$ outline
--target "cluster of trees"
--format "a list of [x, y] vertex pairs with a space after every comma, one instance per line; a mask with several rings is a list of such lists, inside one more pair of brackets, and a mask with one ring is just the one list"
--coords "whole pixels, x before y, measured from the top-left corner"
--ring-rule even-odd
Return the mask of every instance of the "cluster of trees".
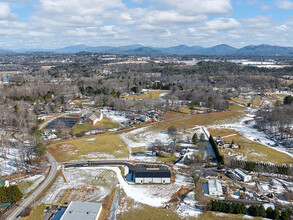
[[213, 149], [217, 160], [219, 164], [223, 165], [225, 163], [224, 156], [225, 155], [221, 155], [218, 148], [217, 144], [212, 136], [213, 135], [210, 135], [209, 140], [210, 143]]
[[246, 205], [242, 203], [243, 204], [238, 204], [227, 202], [220, 201], [216, 200], [212, 200], [209, 204], [208, 206], [208, 210], [211, 211], [215, 211], [228, 213], [239, 214], [246, 214], [247, 210]]
[[256, 128], [257, 128], [262, 131], [265, 131], [270, 137], [275, 138], [281, 143], [289, 147], [293, 145], [291, 145], [293, 138], [293, 133], [292, 129], [293, 119], [293, 104], [289, 105], [285, 105], [279, 107], [277, 106], [273, 108], [266, 108], [259, 110], [257, 114], [259, 116], [256, 120]]
[[266, 210], [263, 205], [251, 205], [247, 208], [245, 204], [243, 203], [239, 204], [222, 201], [214, 200], [212, 200], [208, 205], [208, 210], [211, 211], [215, 211], [228, 213], [239, 214], [245, 214], [247, 213], [252, 216], [265, 217], [271, 219], [289, 220], [292, 213], [290, 209], [285, 210], [281, 212], [277, 209], [273, 209], [269, 206]]
[[0, 187], [0, 204], [3, 203], [10, 203], [19, 201], [23, 196], [22, 192], [20, 190], [17, 185], [11, 185], [7, 187]]
[[293, 168], [287, 165], [277, 165], [265, 163], [263, 163], [251, 161], [238, 160], [232, 159], [230, 162], [230, 167], [233, 168], [241, 168], [249, 171], [260, 172], [273, 173], [287, 175], [293, 175]]
[[167, 84], [163, 84], [162, 82], [155, 82], [154, 84], [153, 82], [152, 89], [157, 90], [169, 90], [171, 86], [171, 83]]

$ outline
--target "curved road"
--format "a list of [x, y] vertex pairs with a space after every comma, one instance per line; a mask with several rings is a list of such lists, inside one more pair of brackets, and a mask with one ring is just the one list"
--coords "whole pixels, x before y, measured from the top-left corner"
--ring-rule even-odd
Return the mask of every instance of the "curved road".
[[[31, 195], [24, 199], [18, 207], [14, 210], [12, 212], [6, 219], [7, 220], [13, 220], [17, 218], [21, 213], [26, 208], [32, 203], [33, 203], [34, 199], [38, 197], [38, 195], [42, 193], [46, 188], [53, 180], [57, 172], [58, 167], [58, 163], [54, 158], [52, 155], [47, 152], [46, 155], [50, 164], [50, 171], [47, 177], [43, 182]], [[49, 123], [59, 117], [61, 117], [65, 115], [66, 114], [63, 114], [52, 118], [41, 125], [40, 124], [40, 129], [42, 129]], [[20, 141], [23, 141], [21, 140], [17, 139]], [[14, 137], [15, 139], [15, 134]]]

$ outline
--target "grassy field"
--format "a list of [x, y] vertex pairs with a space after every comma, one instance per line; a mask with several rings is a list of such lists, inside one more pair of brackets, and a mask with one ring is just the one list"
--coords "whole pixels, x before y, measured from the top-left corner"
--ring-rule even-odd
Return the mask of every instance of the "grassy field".
[[181, 119], [164, 122], [159, 123], [152, 126], [152, 129], [159, 130], [167, 130], [169, 126], [173, 126], [177, 127], [180, 131], [183, 127], [188, 128], [192, 128], [197, 125], [208, 125], [217, 124], [230, 123], [237, 122], [243, 114], [244, 113], [238, 112], [229, 111], [225, 112], [218, 112], [203, 114], [195, 115]]
[[187, 115], [177, 112], [171, 111], [167, 111], [164, 115], [164, 120], [169, 120], [174, 119], [181, 118]]
[[181, 113], [188, 114], [189, 114], [193, 111], [192, 110], [186, 107], [178, 107], [180, 108], [176, 108], [175, 110]]
[[136, 95], [125, 96], [125, 98], [132, 99], [158, 99], [160, 97], [161, 93], [167, 92], [167, 90], [152, 90], [154, 91], [150, 91], [144, 94]]
[[99, 123], [98, 121], [95, 125], [87, 124], [76, 124], [73, 128], [73, 134], [75, 135], [82, 132], [86, 132], [92, 130], [104, 130], [116, 128], [120, 127], [120, 125], [119, 124], [112, 121], [108, 118], [103, 118]]
[[229, 102], [229, 109], [233, 111], [240, 111], [248, 109], [247, 108], [238, 104], [233, 102]]
[[276, 164], [282, 164], [293, 163], [293, 158], [285, 154], [273, 149], [255, 142], [251, 141], [240, 134], [237, 131], [229, 129], [208, 129], [211, 134], [215, 137], [220, 136], [224, 137], [230, 135], [235, 134], [237, 134], [226, 138], [224, 138], [226, 142], [231, 143], [234, 139], [234, 143], [240, 145], [240, 149], [230, 149], [230, 148], [222, 150], [220, 150], [226, 154], [230, 152], [238, 154], [242, 154], [247, 160], [251, 161], [255, 161], [270, 162]]
[[238, 97], [236, 98], [232, 98], [232, 100], [240, 104], [247, 105], [248, 103], [252, 103], [252, 107], [256, 107], [260, 106], [261, 102], [262, 104], [262, 99], [261, 101], [260, 97], [246, 98], [241, 98], [243, 97], [239, 98]]
[[98, 135], [69, 140], [56, 143], [48, 146], [48, 151], [54, 156], [57, 161], [66, 161], [73, 160], [81, 158], [121, 158], [128, 157], [129, 152], [123, 141], [116, 135], [110, 134], [105, 134], [103, 135]]
[[[245, 219], [243, 214], [229, 214], [217, 212], [209, 212], [211, 211], [204, 213], [199, 216], [198, 219], [205, 220], [224, 220], [228, 219], [230, 220]], [[258, 220], [264, 219], [260, 217], [249, 217], [249, 219]]]

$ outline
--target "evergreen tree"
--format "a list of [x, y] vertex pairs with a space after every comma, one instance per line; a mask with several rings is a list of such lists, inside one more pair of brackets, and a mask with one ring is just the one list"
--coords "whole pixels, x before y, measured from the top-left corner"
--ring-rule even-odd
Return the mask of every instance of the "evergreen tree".
[[195, 144], [198, 142], [198, 137], [196, 133], [194, 133], [194, 135], [192, 137], [192, 143]]

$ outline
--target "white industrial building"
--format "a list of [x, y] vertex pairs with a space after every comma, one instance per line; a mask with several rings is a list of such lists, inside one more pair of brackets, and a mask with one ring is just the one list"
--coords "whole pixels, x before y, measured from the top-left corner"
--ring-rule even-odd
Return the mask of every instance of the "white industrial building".
[[249, 182], [252, 178], [252, 176], [247, 174], [242, 170], [237, 168], [237, 169], [234, 170], [234, 173], [238, 175], [241, 179], [243, 182]]
[[208, 187], [209, 195], [212, 196], [222, 196], [223, 194], [222, 185], [220, 181], [215, 179], [210, 179], [212, 180], [208, 180]]
[[102, 209], [102, 204], [100, 203], [84, 202], [74, 201], [72, 202], [71, 202], [62, 216], [60, 220], [98, 220]]

